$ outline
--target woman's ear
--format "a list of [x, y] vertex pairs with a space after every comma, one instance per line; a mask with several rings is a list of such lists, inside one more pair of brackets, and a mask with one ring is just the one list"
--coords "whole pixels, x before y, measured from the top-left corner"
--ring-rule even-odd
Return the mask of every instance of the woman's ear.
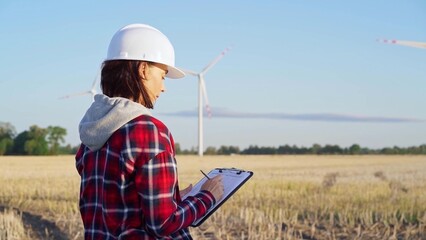
[[149, 65], [145, 62], [142, 62], [139, 66], [139, 73], [142, 79], [146, 79], [146, 73], [148, 66]]

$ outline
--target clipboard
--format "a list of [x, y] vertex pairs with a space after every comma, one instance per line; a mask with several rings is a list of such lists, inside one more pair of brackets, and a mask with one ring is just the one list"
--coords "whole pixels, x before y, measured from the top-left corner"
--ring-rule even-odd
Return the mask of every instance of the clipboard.
[[[252, 177], [253, 173], [252, 171], [247, 171], [239, 169], [233, 168], [215, 168], [207, 174], [209, 178], [211, 178], [217, 175], [222, 175], [222, 180], [224, 187], [224, 192], [223, 197], [212, 206], [203, 217], [194, 222], [191, 226], [195, 227], [199, 226], [218, 209], [243, 185]], [[194, 196], [200, 191], [201, 187], [207, 179], [204, 177], [197, 183], [193, 187], [191, 191], [182, 197], [182, 200], [189, 196]]]

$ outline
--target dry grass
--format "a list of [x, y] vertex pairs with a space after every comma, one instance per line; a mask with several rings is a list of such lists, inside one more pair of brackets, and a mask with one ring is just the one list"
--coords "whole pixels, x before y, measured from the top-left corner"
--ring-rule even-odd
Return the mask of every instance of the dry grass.
[[8, 209], [0, 213], [0, 239], [20, 240], [24, 239], [28, 239], [27, 233], [26, 232], [24, 228], [24, 225], [22, 221], [22, 216], [20, 215], [15, 211]]
[[[206, 170], [212, 167], [221, 166], [251, 169], [256, 173], [251, 180], [217, 213], [200, 229], [193, 229], [195, 233], [211, 239], [378, 239], [392, 238], [399, 239], [419, 239], [426, 238], [426, 157], [420, 156], [271, 156], [235, 156], [226, 158], [216, 157], [208, 157], [201, 160], [196, 158], [182, 159], [179, 170], [182, 176], [193, 181], [202, 176], [196, 176], [198, 168]], [[386, 178], [378, 178], [376, 172], [381, 172]]]
[[[81, 236], [81, 226], [78, 205], [79, 177], [75, 169], [73, 156], [61, 156], [59, 157], [0, 157], [0, 206], [12, 207], [20, 210], [30, 216], [28, 220], [30, 224], [35, 224], [35, 221], [53, 223], [46, 226], [38, 226], [41, 232], [46, 232], [41, 236], [53, 239], [64, 234], [56, 232], [60, 230], [70, 236]], [[37, 216], [41, 216], [41, 219], [37, 220]]]
[[[199, 228], [191, 229], [195, 239], [426, 239], [426, 157], [422, 156], [225, 156], [208, 156], [201, 158], [194, 156], [178, 156], [179, 178], [181, 189], [201, 178], [200, 169], [207, 171], [216, 167], [233, 167], [253, 170], [255, 174], [247, 184], [217, 212]], [[46, 220], [53, 223], [71, 239], [82, 239], [82, 229], [78, 209], [79, 177], [75, 169], [73, 155], [59, 157], [0, 157], [0, 205], [17, 208], [23, 211], [40, 215]], [[51, 238], [56, 235], [50, 233]]]

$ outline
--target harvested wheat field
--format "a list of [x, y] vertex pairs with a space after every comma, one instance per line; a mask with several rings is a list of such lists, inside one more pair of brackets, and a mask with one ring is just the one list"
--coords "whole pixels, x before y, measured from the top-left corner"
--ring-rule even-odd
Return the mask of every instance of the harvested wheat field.
[[[206, 156], [202, 158], [195, 156], [178, 156], [179, 178], [181, 189], [201, 178], [200, 169], [207, 171], [216, 167], [232, 167], [253, 170], [254, 176], [241, 189], [200, 227], [190, 229], [195, 239], [398, 239], [426, 239], [426, 156]], [[75, 169], [73, 156], [53, 156], [51, 157], [0, 157], [0, 239], [82, 239], [82, 228], [78, 208], [79, 177]]]

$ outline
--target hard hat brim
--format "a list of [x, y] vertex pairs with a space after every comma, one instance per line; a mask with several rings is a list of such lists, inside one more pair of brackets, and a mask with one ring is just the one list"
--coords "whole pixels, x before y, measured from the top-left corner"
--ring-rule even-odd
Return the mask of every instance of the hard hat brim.
[[166, 77], [173, 79], [177, 79], [185, 77], [185, 73], [181, 70], [175, 67], [169, 66], [167, 66], [168, 74], [167, 72]]

